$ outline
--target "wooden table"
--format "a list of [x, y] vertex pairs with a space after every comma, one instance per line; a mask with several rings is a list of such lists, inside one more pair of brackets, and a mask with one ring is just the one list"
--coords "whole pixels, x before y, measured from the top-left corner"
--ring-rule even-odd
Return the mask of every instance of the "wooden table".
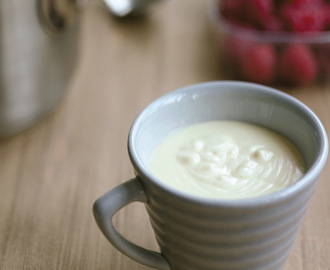
[[[198, 0], [179, 0], [160, 4], [146, 18], [122, 21], [112, 18], [105, 9], [101, 1], [90, 1], [82, 14], [81, 59], [66, 96], [56, 111], [37, 125], [0, 143], [0, 269], [84, 269], [141, 270], [150, 268], [142, 266], [121, 254], [107, 242], [97, 227], [92, 214], [92, 204], [101, 194], [132, 177], [133, 172], [126, 150], [127, 135], [131, 124], [139, 112], [152, 100], [178, 87], [204, 81], [224, 79], [218, 59], [212, 29], [205, 11], [205, 2]], [[328, 161], [321, 177], [309, 209], [286, 266], [285, 270], [330, 270], [330, 182], [328, 178], [330, 166]], [[116, 214], [115, 223], [119, 231], [130, 240], [147, 248], [158, 250], [143, 204], [134, 203]], [[319, 117], [330, 134], [330, 89], [316, 86], [289, 90], [291, 94], [307, 104]]]

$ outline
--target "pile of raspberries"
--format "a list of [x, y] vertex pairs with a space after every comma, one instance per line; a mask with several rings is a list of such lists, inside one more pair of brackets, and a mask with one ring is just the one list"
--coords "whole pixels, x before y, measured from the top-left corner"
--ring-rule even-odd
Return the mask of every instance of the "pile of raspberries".
[[[242, 79], [264, 84], [272, 84], [277, 83], [296, 86], [307, 85], [319, 79], [328, 81], [330, 77], [330, 43], [318, 43], [316, 39], [327, 34], [330, 40], [330, 0], [220, 0], [219, 5], [219, 11], [222, 17], [227, 23], [244, 31], [245, 35], [230, 31], [223, 37], [224, 55], [230, 68]], [[262, 33], [269, 35], [287, 35], [291, 33], [289, 42], [285, 41], [272, 42], [262, 41]], [[316, 42], [300, 42], [298, 36], [307, 38]], [[253, 39], [254, 35], [258, 35], [259, 39]], [[250, 35], [246, 35], [246, 31], [248, 31]]]

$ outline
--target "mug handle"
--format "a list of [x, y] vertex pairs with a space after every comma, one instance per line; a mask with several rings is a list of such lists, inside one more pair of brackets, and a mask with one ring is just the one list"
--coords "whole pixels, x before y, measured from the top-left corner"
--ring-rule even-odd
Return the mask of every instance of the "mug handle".
[[115, 213], [125, 206], [133, 202], [138, 201], [143, 203], [147, 203], [147, 198], [143, 186], [137, 178], [133, 178], [109, 191], [96, 200], [93, 206], [93, 211], [95, 219], [100, 229], [109, 242], [125, 255], [138, 262], [147, 266], [163, 270], [169, 270], [171, 269], [168, 263], [162, 254], [138, 246], [127, 240], [119, 233], [118, 233], [113, 224], [112, 219]]

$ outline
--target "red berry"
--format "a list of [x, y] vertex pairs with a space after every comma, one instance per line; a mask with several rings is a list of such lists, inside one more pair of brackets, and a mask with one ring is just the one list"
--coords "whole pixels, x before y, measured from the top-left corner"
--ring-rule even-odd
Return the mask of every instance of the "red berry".
[[324, 1], [322, 0], [290, 0], [287, 2], [291, 2], [290, 3], [299, 5], [302, 4], [320, 4], [320, 3]]
[[325, 44], [322, 46], [320, 46], [316, 48], [316, 54], [318, 62], [319, 68], [319, 74], [321, 75], [322, 79], [329, 80], [330, 78], [330, 46], [329, 44]]
[[306, 85], [310, 83], [315, 79], [317, 72], [317, 64], [314, 56], [312, 52], [308, 46], [303, 44], [292, 44], [287, 47], [283, 51], [279, 61], [279, 75], [281, 80], [285, 83], [293, 85]]
[[226, 57], [230, 58], [231, 61], [234, 61], [234, 65], [241, 61], [242, 58], [250, 48], [253, 44], [252, 42], [247, 39], [241, 39], [234, 36], [228, 36], [224, 41], [224, 52]]
[[323, 31], [325, 27], [326, 21], [325, 7], [323, 2], [317, 1], [303, 1], [301, 0], [294, 3], [290, 3], [283, 6], [280, 10], [280, 14], [288, 30], [298, 32], [312, 32]]
[[247, 80], [255, 82], [264, 84], [268, 84], [272, 82], [274, 75], [276, 61], [276, 57], [274, 48], [270, 45], [264, 44], [256, 44], [242, 57], [241, 62], [241, 70], [243, 77]]
[[283, 29], [283, 25], [282, 21], [278, 18], [274, 16], [270, 16], [265, 23], [264, 28], [265, 26], [265, 30], [272, 31], [281, 31]]
[[272, 16], [272, 14], [274, 10], [273, 0], [249, 0], [244, 2], [244, 11], [245, 17], [248, 21], [252, 23], [258, 28], [262, 29], [266, 29], [266, 25], [269, 20]]
[[328, 31], [330, 30], [330, 5], [325, 5], [324, 8], [325, 24], [325, 29], [323, 30]]

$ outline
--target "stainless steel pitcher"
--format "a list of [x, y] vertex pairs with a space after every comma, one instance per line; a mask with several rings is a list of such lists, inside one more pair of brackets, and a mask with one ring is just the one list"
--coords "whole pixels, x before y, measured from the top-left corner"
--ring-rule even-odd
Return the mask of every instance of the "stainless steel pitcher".
[[78, 9], [79, 0], [0, 0], [0, 138], [6, 137], [23, 130], [35, 123], [52, 111], [61, 99], [73, 74], [78, 55], [79, 36]]

